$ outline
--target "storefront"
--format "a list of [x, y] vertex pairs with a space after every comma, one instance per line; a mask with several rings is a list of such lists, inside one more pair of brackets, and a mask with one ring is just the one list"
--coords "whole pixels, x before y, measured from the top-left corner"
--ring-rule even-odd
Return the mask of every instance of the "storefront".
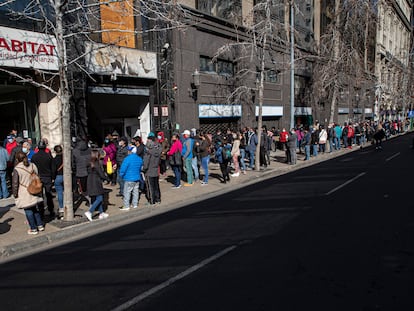
[[300, 126], [306, 128], [307, 128], [313, 124], [312, 108], [310, 107], [295, 107], [294, 114], [294, 121], [296, 126]]
[[90, 81], [88, 86], [86, 99], [88, 132], [92, 140], [100, 144], [106, 135], [116, 130], [120, 135], [129, 138], [139, 135], [145, 138], [152, 129], [152, 109], [153, 105], [152, 98], [154, 83], [157, 78], [157, 62], [155, 53], [115, 46], [111, 46], [95, 43], [85, 43], [86, 55], [85, 60], [89, 73], [98, 77], [97, 82]]
[[[61, 143], [61, 130], [60, 105], [56, 97], [45, 88], [51, 86], [40, 79], [49, 76], [36, 74], [39, 71], [52, 73], [58, 70], [58, 60], [56, 52], [56, 41], [54, 37], [45, 34], [0, 26], [0, 66], [11, 73], [6, 72], [0, 73], [0, 138], [2, 139], [13, 129], [18, 130], [18, 135], [24, 138], [31, 138], [36, 144], [42, 136], [48, 138], [50, 146]], [[32, 82], [37, 82], [36, 88]], [[41, 84], [47, 86], [42, 89]]]
[[240, 119], [242, 115], [242, 106], [237, 104], [233, 105], [211, 104], [201, 104], [198, 106], [199, 110], [199, 114], [200, 130], [207, 133], [214, 133], [218, 130], [224, 131], [228, 129], [238, 130], [240, 126]]

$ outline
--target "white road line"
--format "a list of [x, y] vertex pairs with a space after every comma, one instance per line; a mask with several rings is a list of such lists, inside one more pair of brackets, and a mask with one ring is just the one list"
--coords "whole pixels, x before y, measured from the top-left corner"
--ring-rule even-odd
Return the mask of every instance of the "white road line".
[[210, 257], [191, 267], [177, 275], [158, 285], [142, 293], [123, 304], [111, 310], [114, 311], [121, 311], [126, 310], [136, 304], [148, 297], [160, 291], [181, 279], [182, 279], [194, 272], [223, 256], [237, 248], [237, 246], [233, 245], [221, 251]]
[[341, 185], [333, 189], [325, 194], [326, 195], [328, 196], [329, 195], [333, 193], [342, 188], [351, 183], [357, 179], [365, 175], [366, 173], [367, 172], [362, 172], [364, 173], [361, 173], [355, 177], [350, 180], [347, 181]]
[[399, 151], [398, 153], [397, 153], [390, 157], [385, 160], [387, 162], [393, 159], [401, 154]]

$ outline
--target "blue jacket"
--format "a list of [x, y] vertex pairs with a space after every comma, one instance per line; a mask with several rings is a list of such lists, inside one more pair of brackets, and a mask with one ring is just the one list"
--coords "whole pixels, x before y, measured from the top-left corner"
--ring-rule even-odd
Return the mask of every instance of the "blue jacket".
[[2, 170], [2, 171], [7, 169], [7, 161], [9, 160], [9, 156], [7, 150], [5, 148], [1, 147], [0, 148], [0, 170]]
[[136, 182], [141, 180], [141, 170], [143, 163], [143, 159], [134, 153], [131, 153], [124, 159], [121, 165], [120, 171], [120, 175], [124, 181]]

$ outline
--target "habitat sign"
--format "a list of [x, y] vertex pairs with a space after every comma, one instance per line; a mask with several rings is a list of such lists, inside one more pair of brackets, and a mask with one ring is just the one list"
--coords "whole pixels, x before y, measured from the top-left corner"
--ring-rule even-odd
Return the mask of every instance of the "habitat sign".
[[56, 40], [54, 36], [30, 31], [4, 27], [0, 27], [0, 66], [24, 68], [29, 68], [52, 71], [58, 70], [58, 57], [56, 49]]

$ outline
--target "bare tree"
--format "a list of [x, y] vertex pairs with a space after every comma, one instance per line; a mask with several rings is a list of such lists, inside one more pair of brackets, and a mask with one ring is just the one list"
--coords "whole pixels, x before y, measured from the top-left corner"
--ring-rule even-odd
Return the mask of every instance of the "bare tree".
[[[15, 10], [13, 5], [20, 0], [8, 0], [0, 5], [9, 8], [9, 19], [17, 21], [29, 21], [41, 27], [43, 32], [53, 35], [57, 40], [56, 50], [58, 57], [58, 72], [52, 71], [39, 70], [42, 79], [38, 80], [32, 77], [24, 76], [11, 69], [0, 69], [12, 76], [19, 78], [21, 82], [29, 83], [37, 87], [46, 89], [58, 99], [61, 105], [62, 136], [64, 169], [64, 192], [65, 220], [73, 220], [74, 216], [72, 190], [72, 180], [71, 121], [70, 114], [73, 104], [72, 98], [74, 93], [73, 84], [69, 82], [74, 75], [79, 74], [94, 80], [85, 66], [84, 59], [86, 52], [84, 48], [84, 42], [100, 42], [102, 37], [106, 34], [116, 33], [115, 38], [121, 38], [121, 34], [136, 36], [150, 35], [159, 32], [164, 32], [171, 29], [186, 29], [189, 13], [175, 0], [151, 0], [141, 1], [126, 0], [122, 1], [112, 0], [103, 1], [81, 0], [39, 0], [27, 1], [27, 6], [20, 10]], [[122, 27], [122, 16], [145, 19], [149, 28], [134, 28]], [[120, 22], [103, 20], [101, 13], [104, 9], [111, 10], [113, 14], [118, 14]], [[115, 39], [107, 44], [120, 44]], [[103, 22], [107, 22], [108, 26], [102, 28]]]
[[373, 68], [369, 66], [369, 57], [372, 52], [372, 38], [376, 20], [375, 10], [371, 1], [365, 0], [353, 0], [349, 1], [335, 0], [335, 6], [327, 9], [330, 22], [325, 32], [321, 37], [319, 49], [319, 57], [316, 62], [314, 73], [313, 94], [315, 104], [321, 100], [327, 100], [330, 102], [329, 109], [329, 122], [333, 122], [337, 110], [339, 94], [342, 89], [353, 89], [369, 88], [374, 85], [373, 72]]

